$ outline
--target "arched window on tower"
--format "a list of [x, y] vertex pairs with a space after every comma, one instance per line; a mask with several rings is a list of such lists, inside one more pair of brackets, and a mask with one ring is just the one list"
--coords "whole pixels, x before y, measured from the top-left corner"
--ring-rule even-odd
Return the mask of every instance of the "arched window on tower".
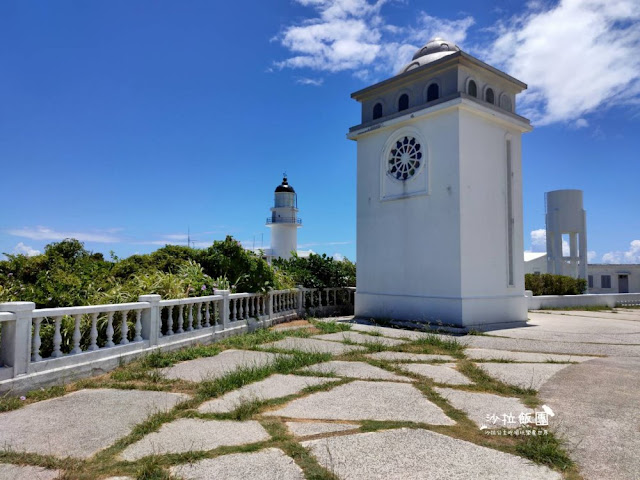
[[399, 99], [398, 102], [398, 111], [402, 111], [408, 109], [409, 107], [409, 98], [407, 94], [402, 94]]
[[428, 87], [427, 92], [427, 102], [430, 102], [438, 99], [439, 97], [439, 88], [438, 84], [434, 83], [433, 83]]
[[373, 120], [378, 119], [382, 117], [382, 104], [377, 102], [373, 108]]
[[491, 89], [493, 88], [487, 88], [486, 92], [485, 93], [485, 101], [491, 104], [494, 104], [495, 102], [495, 98], [494, 91]]
[[477, 86], [475, 81], [474, 80], [470, 80], [468, 83], [468, 84], [467, 92], [470, 96], [477, 97]]

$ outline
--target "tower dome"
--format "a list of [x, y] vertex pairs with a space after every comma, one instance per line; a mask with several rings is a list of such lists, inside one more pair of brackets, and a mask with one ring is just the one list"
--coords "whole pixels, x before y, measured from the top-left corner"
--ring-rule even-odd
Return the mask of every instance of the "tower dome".
[[428, 42], [414, 54], [412, 61], [400, 70], [399, 74], [404, 73], [411, 70], [457, 52], [461, 49], [453, 43], [441, 38], [434, 38]]
[[275, 192], [277, 193], [284, 192], [291, 193], [295, 193], [295, 191], [292, 186], [289, 185], [288, 182], [286, 175], [285, 177], [284, 175], [282, 183], [276, 187]]

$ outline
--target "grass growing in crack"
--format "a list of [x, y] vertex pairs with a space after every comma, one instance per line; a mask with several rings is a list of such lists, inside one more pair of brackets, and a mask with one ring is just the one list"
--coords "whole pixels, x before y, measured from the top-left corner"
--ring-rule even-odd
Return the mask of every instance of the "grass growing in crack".
[[212, 380], [205, 380], [200, 383], [197, 390], [198, 396], [201, 400], [218, 397], [228, 392], [242, 387], [248, 384], [262, 380], [274, 373], [287, 374], [304, 367], [317, 363], [326, 361], [331, 358], [331, 354], [296, 352], [291, 354], [278, 356], [272, 364], [263, 366], [244, 367], [230, 372], [219, 378]]
[[435, 334], [428, 334], [411, 342], [413, 345], [422, 346], [435, 347], [453, 354], [461, 354], [464, 349], [463, 345], [453, 338], [440, 336]]
[[8, 393], [0, 397], [0, 412], [5, 412], [17, 409], [21, 407], [24, 403], [18, 397], [12, 396]]
[[339, 480], [334, 474], [320, 465], [314, 457], [307, 450], [294, 440], [293, 436], [289, 433], [284, 424], [278, 420], [264, 420], [260, 422], [265, 429], [271, 436], [273, 440], [273, 446], [282, 450], [290, 457], [293, 458], [296, 463], [303, 471], [307, 479], [312, 480]]
[[351, 324], [336, 322], [334, 321], [328, 322], [315, 321], [311, 323], [319, 330], [324, 334], [328, 334], [342, 332], [351, 330]]
[[161, 462], [156, 457], [146, 457], [139, 461], [139, 465], [136, 471], [136, 480], [169, 480], [172, 478], [168, 471], [162, 468]]
[[234, 336], [221, 341], [217, 344], [225, 348], [244, 349], [253, 349], [265, 343], [273, 342], [281, 340], [287, 337], [309, 337], [312, 333], [304, 329], [294, 330], [273, 330], [261, 329], [254, 332], [241, 335]]
[[535, 407], [539, 403], [536, 396], [537, 392], [533, 389], [526, 389], [506, 384], [495, 379], [489, 375], [483, 370], [468, 360], [463, 360], [458, 363], [458, 370], [473, 381], [476, 385], [467, 387], [473, 390], [521, 397], [526, 406]]
[[564, 471], [572, 467], [574, 463], [569, 457], [562, 447], [560, 440], [550, 433], [548, 435], [536, 436], [528, 436], [524, 437], [523, 441], [516, 446], [516, 451], [523, 456], [537, 463], [546, 465]]

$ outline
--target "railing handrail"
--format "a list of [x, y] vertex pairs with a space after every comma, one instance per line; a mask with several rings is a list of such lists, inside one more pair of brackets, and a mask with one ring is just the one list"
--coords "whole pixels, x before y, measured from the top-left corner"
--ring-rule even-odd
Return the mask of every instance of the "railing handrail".
[[267, 217], [266, 222], [268, 224], [287, 223], [302, 224], [302, 220], [301, 217], [279, 217], [275, 218], [271, 217]]
[[166, 306], [191, 304], [195, 304], [216, 301], [223, 300], [224, 297], [221, 295], [208, 295], [210, 296], [193, 297], [189, 297], [176, 299], [172, 299], [160, 300], [159, 303], [160, 306]]
[[16, 315], [14, 313], [6, 312], [0, 312], [0, 322], [13, 321], [16, 319]]
[[145, 309], [149, 307], [149, 302], [131, 302], [127, 303], [103, 304], [95, 305], [51, 308], [39, 309], [35, 309], [33, 312], [33, 318], [63, 316], [68, 315], [70, 316], [84, 314], [108, 312], [114, 311], [135, 310]]

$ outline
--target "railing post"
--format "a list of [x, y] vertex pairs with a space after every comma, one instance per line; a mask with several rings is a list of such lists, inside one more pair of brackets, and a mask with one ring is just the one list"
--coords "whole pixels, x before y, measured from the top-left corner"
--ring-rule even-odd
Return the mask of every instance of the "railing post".
[[214, 295], [223, 295], [222, 307], [222, 311], [220, 313], [222, 318], [223, 326], [223, 330], [227, 330], [229, 327], [230, 310], [229, 301], [230, 290], [220, 290], [214, 289]]
[[273, 306], [274, 301], [273, 299], [274, 297], [273, 290], [270, 289], [268, 293], [268, 315], [270, 320], [273, 318], [274, 314], [274, 304]]
[[148, 302], [151, 307], [143, 309], [141, 318], [142, 328], [141, 334], [142, 338], [149, 341], [149, 346], [154, 346], [158, 344], [158, 339], [160, 335], [161, 325], [161, 310], [159, 304], [162, 295], [152, 294], [148, 295], [141, 295], [138, 299], [139, 302]]
[[304, 315], [305, 307], [304, 309], [305, 295], [305, 289], [302, 285], [298, 285], [297, 290], [298, 288], [297, 295], [297, 315], [300, 317]]
[[2, 356], [2, 361], [5, 365], [13, 367], [13, 375], [14, 377], [28, 373], [28, 369], [31, 356], [31, 332], [33, 312], [35, 306], [35, 302], [7, 302], [0, 305], [0, 311], [5, 312], [10, 312], [16, 315], [16, 320], [11, 322], [4, 322], [2, 326], [2, 335], [0, 353]]

